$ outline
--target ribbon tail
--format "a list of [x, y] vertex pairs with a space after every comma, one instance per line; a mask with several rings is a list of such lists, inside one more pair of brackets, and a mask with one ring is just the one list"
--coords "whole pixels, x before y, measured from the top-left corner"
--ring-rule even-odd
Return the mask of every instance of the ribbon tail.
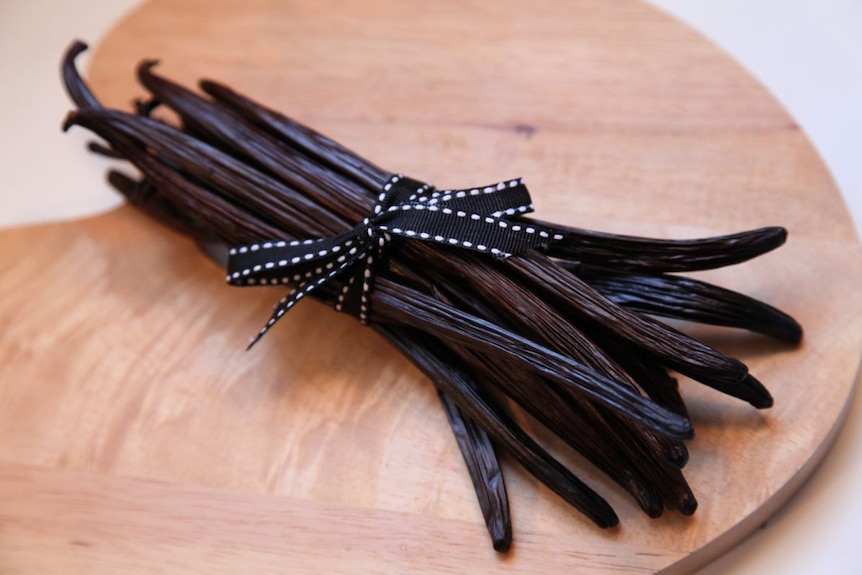
[[370, 311], [370, 298], [374, 287], [376, 271], [384, 264], [386, 248], [390, 240], [388, 234], [381, 234], [374, 239], [372, 244], [368, 246], [364, 259], [364, 265], [357, 264], [351, 271], [353, 272], [338, 295], [335, 307], [337, 311], [350, 314], [358, 318], [363, 325], [367, 324]]
[[351, 248], [349, 257], [345, 257], [338, 265], [327, 271], [300, 283], [296, 289], [292, 291], [275, 305], [268, 321], [251, 340], [246, 349], [251, 349], [276, 322], [299, 301], [319, 287], [336, 278], [366, 256], [366, 250], [360, 251], [356, 248]]

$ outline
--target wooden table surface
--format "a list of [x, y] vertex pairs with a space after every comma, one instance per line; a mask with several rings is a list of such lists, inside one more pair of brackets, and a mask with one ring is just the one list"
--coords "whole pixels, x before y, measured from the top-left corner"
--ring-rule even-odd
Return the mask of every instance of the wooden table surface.
[[134, 85], [134, 65], [142, 58], [161, 58], [159, 72], [189, 84], [204, 76], [219, 79], [340, 140], [380, 164], [448, 188], [524, 176], [542, 218], [607, 231], [678, 238], [720, 234], [766, 225], [784, 225], [791, 231], [789, 244], [757, 261], [698, 276], [763, 299], [795, 315], [807, 330], [799, 349], [727, 329], [682, 326], [689, 332], [745, 361], [775, 395], [776, 407], [761, 413], [687, 380], [682, 383], [697, 429], [686, 474], [701, 504], [695, 516], [647, 519], [623, 493], [567, 451], [558, 453], [611, 501], [623, 521], [619, 529], [599, 531], [512, 463], [505, 461], [514, 521], [514, 549], [506, 558], [492, 552], [467, 475], [430, 383], [370, 331], [314, 302], [304, 302], [251, 352], [242, 351], [280, 295], [276, 289], [236, 290], [223, 285], [223, 274], [189, 243], [126, 207], [91, 219], [0, 231], [0, 443], [0, 573], [625, 573], [688, 572], [727, 549], [769, 517], [815, 468], [836, 433], [853, 388], [862, 345], [859, 251], [853, 227], [834, 184], [807, 139], [777, 103], [742, 69], [693, 31], [635, 0], [553, 2], [549, 0], [418, 4], [391, 0], [198, 2], [153, 0], [119, 24], [97, 49], [88, 75], [106, 103], [124, 108], [142, 91]]

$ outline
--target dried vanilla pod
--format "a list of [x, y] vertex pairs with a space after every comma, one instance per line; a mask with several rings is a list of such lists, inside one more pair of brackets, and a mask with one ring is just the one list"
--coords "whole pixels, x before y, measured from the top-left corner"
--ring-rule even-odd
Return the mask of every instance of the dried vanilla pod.
[[797, 322], [776, 308], [747, 296], [699, 280], [667, 274], [652, 275], [629, 271], [624, 272], [586, 265], [576, 267], [574, 273], [615, 303], [642, 313], [709, 324], [740, 328], [761, 333], [792, 343], [799, 343], [803, 331]]
[[[472, 479], [495, 550], [506, 552], [513, 538], [507, 496], [496, 449], [500, 449], [602, 528], [617, 525], [618, 518], [607, 502], [521, 428], [496, 400], [500, 395], [512, 401], [627, 491], [648, 516], [658, 517], [666, 506], [690, 515], [698, 504], [681, 471], [689, 456], [683, 441], [694, 432], [672, 370], [761, 408], [770, 407], [773, 398], [742, 363], [660, 322], [655, 315], [742, 328], [794, 343], [801, 339], [801, 327], [783, 312], [744, 295], [674, 274], [741, 263], [782, 245], [787, 231], [775, 227], [698, 240], [662, 240], [593, 232], [531, 219], [529, 194], [521, 179], [461, 190], [443, 190], [382, 169], [326, 137], [213, 81], [201, 82], [202, 97], [154, 73], [154, 62], [142, 62], [137, 77], [148, 91], [131, 112], [104, 109], [75, 70], [74, 59], [86, 46], [75, 42], [63, 60], [63, 78], [77, 108], [64, 122], [91, 130], [107, 143], [90, 146], [94, 152], [132, 162], [143, 175], [139, 181], [111, 171], [110, 182], [134, 205], [206, 246], [227, 252], [227, 281], [235, 285], [283, 285], [288, 292], [252, 344], [304, 297], [314, 297], [352, 315], [382, 335], [434, 382]], [[179, 116], [181, 128], [149, 117], [161, 105]]]
[[494, 549], [499, 552], [507, 552], [511, 546], [512, 532], [508, 498], [500, 464], [492, 443], [486, 432], [470, 418], [443, 392], [439, 390], [438, 394], [470, 474]]

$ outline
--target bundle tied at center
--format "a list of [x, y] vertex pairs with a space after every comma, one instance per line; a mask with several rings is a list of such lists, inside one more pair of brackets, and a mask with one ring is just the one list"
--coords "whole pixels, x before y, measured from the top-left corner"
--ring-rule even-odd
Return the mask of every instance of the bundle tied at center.
[[533, 211], [530, 194], [520, 178], [478, 188], [439, 191], [429, 184], [399, 174], [391, 177], [381, 189], [372, 213], [351, 230], [330, 237], [298, 240], [279, 239], [230, 248], [226, 279], [231, 285], [242, 286], [292, 284], [296, 287], [275, 306], [272, 316], [250, 343], [255, 343], [297, 302], [316, 289], [341, 276], [348, 276], [336, 298], [335, 309], [354, 315], [364, 324], [368, 322], [371, 293], [377, 268], [385, 256], [394, 236], [415, 240], [442, 244], [487, 254], [496, 259], [504, 259], [532, 248], [547, 246], [549, 242], [562, 239], [561, 235], [546, 228], [512, 218]]

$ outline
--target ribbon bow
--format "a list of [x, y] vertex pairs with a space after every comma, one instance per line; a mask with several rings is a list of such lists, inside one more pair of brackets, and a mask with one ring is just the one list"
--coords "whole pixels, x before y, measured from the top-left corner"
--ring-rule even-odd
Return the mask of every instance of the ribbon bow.
[[428, 184], [400, 175], [393, 175], [382, 188], [372, 214], [350, 231], [332, 237], [289, 241], [275, 240], [231, 248], [229, 252], [227, 282], [235, 286], [293, 284], [297, 287], [275, 305], [271, 318], [249, 344], [253, 345], [296, 303], [311, 292], [339, 276], [349, 274], [336, 298], [335, 309], [354, 314], [364, 325], [368, 318], [371, 291], [376, 270], [394, 236], [448, 245], [488, 254], [497, 259], [504, 259], [534, 247], [546, 246], [550, 241], [562, 239], [561, 235], [536, 225], [505, 219], [510, 216], [528, 213], [533, 210], [529, 193], [520, 178], [480, 188], [438, 191]]

